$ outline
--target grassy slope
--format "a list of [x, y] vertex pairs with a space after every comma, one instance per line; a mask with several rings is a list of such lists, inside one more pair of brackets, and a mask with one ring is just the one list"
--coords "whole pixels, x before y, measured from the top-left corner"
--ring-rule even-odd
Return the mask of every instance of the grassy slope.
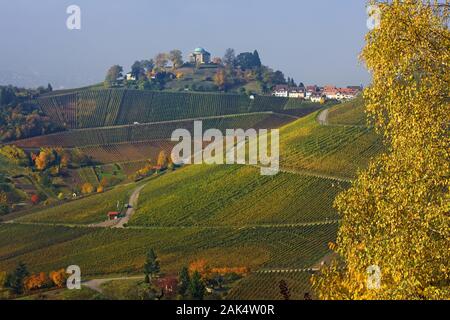
[[118, 200], [122, 204], [127, 203], [129, 197], [132, 191], [135, 187], [133, 184], [128, 186], [121, 186], [101, 194], [91, 196], [75, 201], [70, 202], [54, 207], [42, 210], [36, 213], [19, 218], [18, 221], [25, 222], [48, 223], [81, 224], [87, 224], [105, 221], [107, 212], [117, 210], [116, 206]]
[[188, 167], [156, 180], [149, 184], [141, 193], [138, 211], [129, 223], [133, 225], [166, 226], [221, 226], [225, 225], [236, 226], [265, 224], [269, 225], [278, 224], [291, 224], [320, 221], [338, 218], [332, 206], [333, 199], [340, 190], [347, 187], [347, 183], [338, 183], [331, 180], [286, 173], [280, 173], [273, 177], [261, 176], [258, 168], [246, 166], [205, 166]]
[[369, 159], [380, 152], [382, 148], [380, 138], [368, 128], [355, 126], [324, 126], [317, 123], [316, 118], [318, 113], [314, 113], [304, 118], [298, 120], [282, 128], [280, 132], [280, 144], [281, 166], [287, 169], [310, 172], [318, 174], [334, 176], [344, 178], [355, 178], [357, 169], [366, 167]]
[[281, 273], [259, 274], [255, 274], [240, 281], [237, 286], [232, 289], [228, 294], [227, 299], [252, 300], [282, 300], [283, 298], [280, 293], [279, 284], [283, 280], [287, 283], [291, 296], [291, 300], [303, 300], [305, 293], [311, 293], [311, 286], [309, 281], [311, 274], [307, 272], [296, 272], [294, 273]]
[[235, 229], [231, 228], [211, 229], [187, 228], [157, 228], [149, 230], [121, 229], [71, 228], [58, 226], [12, 225], [0, 225], [0, 270], [12, 270], [19, 261], [25, 261], [32, 271], [47, 271], [61, 268], [73, 264], [79, 265], [84, 275], [114, 273], [141, 272], [146, 253], [151, 247], [156, 250], [161, 260], [161, 264], [163, 272], [177, 272], [181, 267], [197, 259], [206, 259], [214, 267], [227, 267], [246, 266], [253, 270], [261, 268], [275, 268], [308, 267], [322, 257], [327, 251], [327, 243], [333, 240], [336, 230], [336, 225], [311, 226], [291, 228], [245, 228]]
[[328, 117], [328, 123], [332, 125], [334, 124], [349, 125], [361, 125], [363, 126], [367, 124], [366, 117], [364, 110], [364, 103], [362, 97], [358, 97], [357, 99], [336, 106], [330, 109]]

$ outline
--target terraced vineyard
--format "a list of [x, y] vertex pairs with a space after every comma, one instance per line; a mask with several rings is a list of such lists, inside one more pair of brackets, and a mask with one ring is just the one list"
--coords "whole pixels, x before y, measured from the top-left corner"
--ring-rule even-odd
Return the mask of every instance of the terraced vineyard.
[[58, 206], [45, 209], [31, 215], [28, 215], [18, 219], [18, 221], [23, 222], [48, 223], [79, 224], [87, 224], [105, 221], [107, 212], [117, 210], [117, 201], [119, 201], [122, 205], [128, 202], [128, 198], [134, 186], [121, 186], [116, 189], [107, 192], [86, 197], [79, 200], [69, 202]]
[[[286, 109], [291, 109], [299, 103], [287, 98], [279, 98], [267, 96], [256, 96], [253, 100], [244, 95], [228, 94], [156, 92], [148, 91], [108, 89], [110, 90], [86, 90], [71, 92], [67, 94], [49, 95], [37, 100], [42, 109], [54, 121], [67, 128], [87, 128], [131, 124], [135, 122], [145, 123], [205, 117], [268, 111], [281, 112]], [[310, 104], [308, 108], [319, 109], [319, 105]]]
[[275, 272], [271, 273], [256, 273], [242, 279], [237, 286], [232, 289], [227, 296], [227, 299], [234, 300], [283, 300], [279, 287], [280, 281], [285, 281], [289, 288], [292, 300], [303, 300], [306, 293], [310, 294], [312, 297], [312, 290], [310, 282], [311, 273], [307, 272]]
[[380, 137], [374, 133], [371, 129], [357, 126], [323, 126], [318, 124], [316, 120], [317, 114], [315, 113], [298, 120], [282, 128], [280, 132], [280, 143], [281, 165], [283, 168], [297, 171], [340, 177], [348, 179], [354, 178], [358, 169], [366, 167], [370, 158], [380, 153], [383, 149], [382, 143]]
[[167, 228], [143, 229], [72, 228], [61, 226], [27, 225], [8, 224], [0, 226], [0, 270], [12, 270], [20, 260], [25, 262], [32, 272], [59, 269], [75, 263], [79, 265], [85, 276], [99, 274], [141, 272], [147, 250], [152, 247], [157, 251], [161, 261], [162, 272], [177, 273], [182, 266], [199, 259], [205, 259], [214, 267], [228, 267], [245, 266], [253, 270], [261, 268], [305, 267], [314, 263], [328, 252], [327, 243], [333, 240], [336, 230], [336, 225], [317, 226], [279, 229], [258, 228], [232, 229]]
[[[329, 253], [328, 242], [335, 241], [339, 218], [332, 206], [335, 195], [348, 188], [358, 168], [364, 167], [371, 157], [382, 150], [379, 138], [369, 129], [362, 125], [362, 106], [345, 104], [332, 107], [329, 112], [328, 126], [317, 124], [316, 113], [294, 121], [292, 116], [279, 114], [293, 110], [300, 114], [310, 112], [319, 106], [281, 98], [257, 97], [253, 100], [237, 95], [169, 94], [165, 93], [109, 90], [71, 92], [71, 97], [55, 95], [44, 98], [52, 101], [47, 108], [57, 108], [53, 116], [69, 128], [87, 127], [57, 134], [20, 141], [19, 145], [30, 148], [46, 145], [71, 148], [78, 147], [104, 165], [78, 170], [79, 180], [98, 184], [98, 177], [112, 175], [123, 176], [142, 167], [145, 159], [154, 157], [159, 150], [171, 148], [167, 140], [174, 128], [184, 127], [192, 131], [192, 120], [135, 125], [115, 126], [145, 120], [190, 118], [208, 114], [221, 117], [204, 119], [204, 128], [273, 128], [283, 126], [280, 132], [281, 172], [275, 176], [261, 176], [259, 168], [247, 166], [217, 166], [197, 165], [187, 166], [151, 179], [140, 193], [137, 209], [126, 228], [114, 229], [86, 226], [106, 220], [106, 212], [116, 209], [117, 201], [126, 202], [138, 185], [134, 183], [117, 187], [110, 191], [49, 208], [37, 209], [15, 219], [14, 223], [0, 225], [0, 270], [12, 270], [20, 260], [27, 263], [31, 271], [46, 271], [63, 268], [75, 263], [81, 267], [83, 275], [96, 275], [141, 273], [146, 253], [150, 247], [157, 251], [163, 272], [175, 274], [185, 265], [199, 259], [206, 259], [212, 267], [248, 267], [253, 272], [231, 289], [228, 299], [279, 299], [279, 280], [286, 280], [294, 299], [302, 299], [306, 292], [310, 292], [309, 272], [263, 272], [311, 268]], [[63, 113], [64, 105], [76, 100], [75, 113]], [[105, 123], [116, 127], [91, 128]], [[228, 112], [242, 114], [225, 116]]]
[[[16, 141], [14, 144], [20, 147], [27, 148], [40, 147], [44, 146], [51, 147], [65, 147], [70, 148], [114, 144], [166, 139], [170, 139], [173, 131], [180, 128], [183, 128], [193, 132], [194, 120], [187, 121], [175, 121], [156, 123], [87, 129], [67, 131], [54, 134]], [[203, 129], [215, 128], [224, 130], [228, 128], [240, 128], [244, 129], [251, 128], [277, 128], [293, 120], [292, 118], [286, 116], [267, 113], [258, 113], [256, 114], [236, 115], [224, 117], [219, 117], [202, 119]]]
[[168, 141], [160, 140], [158, 141], [113, 144], [94, 146], [79, 148], [83, 153], [92, 158], [95, 162], [106, 163], [129, 162], [134, 162], [140, 160], [144, 160], [151, 159], [155, 165], [159, 154], [163, 150], [169, 155], [175, 143]]
[[84, 183], [89, 183], [93, 185], [94, 186], [98, 185], [99, 181], [94, 169], [91, 167], [84, 167], [79, 169], [78, 168], [77, 172], [81, 179], [81, 182]]
[[334, 107], [330, 109], [328, 116], [328, 123], [331, 125], [358, 125], [365, 126], [367, 121], [366, 116], [364, 110], [364, 105], [363, 101], [361, 97], [356, 99]]
[[69, 129], [77, 128], [77, 115], [78, 95], [75, 93], [71, 93], [64, 95], [58, 95], [46, 97], [39, 99], [39, 104], [44, 113], [49, 116], [52, 121], [61, 125], [66, 128], [71, 128]]
[[284, 173], [280, 173], [273, 177], [261, 176], [258, 168], [243, 166], [192, 166], [162, 177], [148, 184], [141, 193], [138, 210], [131, 220], [129, 225], [144, 226], [231, 226], [296, 224], [337, 220], [337, 214], [332, 207], [332, 203], [337, 193], [344, 188], [348, 188], [348, 183], [313, 177]]

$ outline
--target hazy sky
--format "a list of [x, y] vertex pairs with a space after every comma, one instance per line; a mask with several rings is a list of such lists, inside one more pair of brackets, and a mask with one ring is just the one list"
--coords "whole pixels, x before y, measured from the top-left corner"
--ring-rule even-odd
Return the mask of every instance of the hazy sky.
[[[152, 0], [0, 0], [0, 85], [11, 81], [15, 85], [32, 85], [52, 83], [55, 88], [80, 86], [103, 80], [107, 68], [114, 64], [121, 64], [127, 71], [135, 60], [148, 59], [158, 53], [178, 48], [186, 55], [197, 46], [205, 47], [214, 56], [222, 56], [226, 48], [231, 47], [238, 52], [258, 50], [263, 63], [277, 69], [305, 84], [328, 84], [345, 85], [367, 83], [370, 77], [358, 60], [358, 55], [364, 43], [364, 36], [367, 31], [365, 0]], [[67, 7], [74, 4], [81, 8], [81, 30], [68, 30], [66, 26]]]

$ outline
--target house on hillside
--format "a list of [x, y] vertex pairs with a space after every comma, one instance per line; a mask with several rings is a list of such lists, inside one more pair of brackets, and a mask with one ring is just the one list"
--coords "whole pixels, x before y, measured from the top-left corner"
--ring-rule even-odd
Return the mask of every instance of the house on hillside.
[[310, 99], [312, 95], [314, 95], [320, 92], [320, 88], [316, 85], [311, 85], [313, 86], [307, 86], [306, 89], [305, 95], [305, 99]]
[[289, 86], [287, 85], [276, 85], [272, 94], [277, 97], [288, 97], [289, 93]]
[[306, 92], [304, 87], [294, 87], [289, 89], [289, 93], [288, 94], [289, 98], [297, 98], [304, 99], [306, 96]]
[[306, 95], [305, 88], [303, 87], [290, 87], [287, 85], [276, 85], [274, 89], [272, 95], [278, 97], [282, 97], [297, 98], [304, 99]]
[[129, 72], [125, 75], [125, 79], [128, 81], [135, 81], [137, 80], [135, 76], [130, 72]]
[[324, 89], [324, 95], [329, 99], [342, 101], [343, 100], [349, 100], [355, 98], [359, 92], [360, 91], [356, 88], [348, 88], [350, 87], [344, 88], [339, 88], [332, 86], [326, 86]]
[[316, 103], [324, 103], [326, 101], [326, 97], [319, 93], [313, 93], [310, 97], [310, 101]]
[[197, 47], [189, 56], [189, 59], [191, 63], [198, 65], [199, 64], [209, 64], [211, 60], [211, 54], [201, 47]]

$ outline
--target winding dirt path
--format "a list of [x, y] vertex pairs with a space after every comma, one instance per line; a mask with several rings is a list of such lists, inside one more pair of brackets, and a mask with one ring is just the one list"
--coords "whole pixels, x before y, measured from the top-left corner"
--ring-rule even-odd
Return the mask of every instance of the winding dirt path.
[[326, 125], [328, 124], [327, 120], [329, 111], [329, 109], [326, 109], [319, 113], [319, 114], [317, 118], [318, 123], [322, 125]]
[[144, 277], [142, 276], [136, 276], [132, 277], [120, 277], [114, 278], [94, 279], [90, 280], [83, 282], [82, 281], [82, 286], [84, 286], [93, 290], [100, 293], [103, 293], [102, 285], [106, 283], [111, 281], [126, 280], [137, 280], [144, 279]]
[[131, 217], [135, 212], [138, 204], [138, 200], [140, 193], [145, 186], [146, 185], [142, 185], [135, 189], [131, 195], [128, 203], [130, 206], [127, 210], [126, 215], [122, 218], [118, 220], [117, 224], [114, 225], [113, 228], [124, 228], [124, 225], [129, 222], [129, 221]]

